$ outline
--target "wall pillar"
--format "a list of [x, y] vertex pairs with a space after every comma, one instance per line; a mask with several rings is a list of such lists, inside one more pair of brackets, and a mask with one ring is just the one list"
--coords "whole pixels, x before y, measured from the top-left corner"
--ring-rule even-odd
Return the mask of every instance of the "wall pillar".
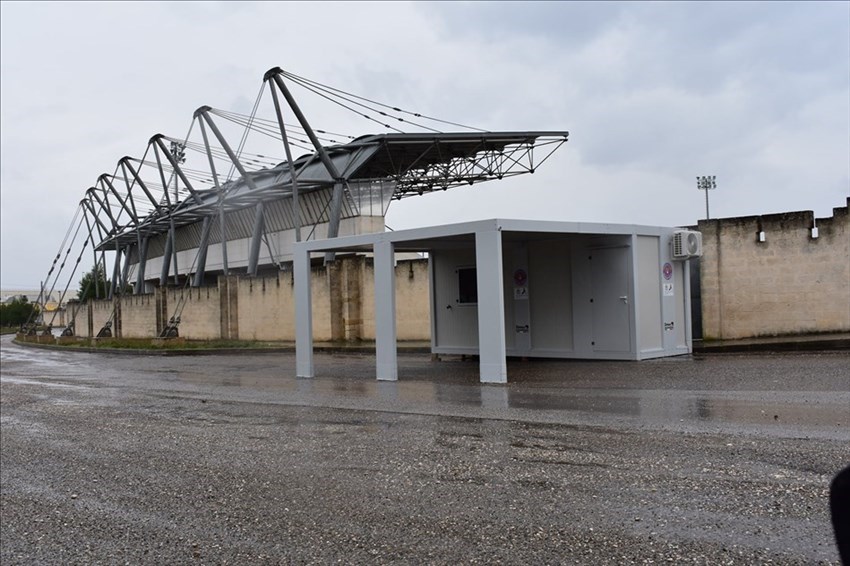
[[343, 270], [342, 260], [338, 259], [337, 260], [326, 263], [326, 272], [327, 282], [330, 304], [330, 315], [331, 337], [332, 341], [345, 341], [345, 328], [343, 311], [342, 268]]
[[238, 276], [231, 275], [229, 276], [220, 276], [218, 281], [219, 287], [220, 313], [220, 335], [222, 339], [229, 340], [239, 340], [238, 310], [238, 291], [239, 281]]
[[95, 337], [94, 336], [93, 305], [93, 299], [89, 299], [86, 304], [87, 316], [87, 337], [91, 338]]
[[160, 336], [168, 323], [169, 318], [168, 313], [168, 307], [167, 288], [163, 286], [156, 289], [155, 298], [156, 320], [156, 335]]
[[122, 322], [121, 295], [119, 294], [115, 296], [113, 306], [114, 311], [113, 322], [113, 336], [116, 338], [122, 338]]
[[361, 341], [363, 334], [362, 305], [363, 277], [365, 258], [362, 256], [344, 257], [343, 264], [342, 299], [343, 313], [344, 337], [346, 341], [353, 342]]

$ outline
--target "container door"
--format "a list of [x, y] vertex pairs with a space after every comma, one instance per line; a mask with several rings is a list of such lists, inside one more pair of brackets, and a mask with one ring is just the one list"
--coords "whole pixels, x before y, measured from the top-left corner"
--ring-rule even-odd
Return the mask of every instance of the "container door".
[[592, 249], [590, 258], [592, 285], [591, 295], [593, 346], [593, 351], [631, 352], [630, 318], [631, 306], [629, 271], [630, 251], [628, 247]]

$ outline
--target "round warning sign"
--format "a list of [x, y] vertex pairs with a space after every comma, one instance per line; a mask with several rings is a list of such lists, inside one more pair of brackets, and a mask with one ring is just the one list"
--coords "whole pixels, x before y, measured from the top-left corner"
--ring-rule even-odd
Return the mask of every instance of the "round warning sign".
[[668, 262], [663, 265], [662, 273], [665, 280], [670, 280], [672, 277], [673, 273], [673, 269], [672, 264]]
[[527, 282], [528, 277], [526, 271], [523, 269], [516, 269], [514, 273], [514, 281], [516, 285], [521, 287], [524, 286]]

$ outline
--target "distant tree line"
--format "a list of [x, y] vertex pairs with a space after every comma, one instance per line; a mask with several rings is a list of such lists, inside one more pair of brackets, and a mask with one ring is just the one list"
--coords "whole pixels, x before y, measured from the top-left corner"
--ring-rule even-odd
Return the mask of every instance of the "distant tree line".
[[104, 269], [101, 264], [97, 264], [88, 272], [82, 277], [79, 283], [78, 297], [79, 301], [84, 302], [93, 299], [100, 298], [102, 299], [108, 297], [108, 291], [111, 285], [111, 281], [106, 278]]
[[31, 321], [34, 321], [39, 309], [37, 304], [30, 303], [25, 295], [14, 299], [7, 303], [0, 304], [0, 326], [7, 327], [16, 327]]

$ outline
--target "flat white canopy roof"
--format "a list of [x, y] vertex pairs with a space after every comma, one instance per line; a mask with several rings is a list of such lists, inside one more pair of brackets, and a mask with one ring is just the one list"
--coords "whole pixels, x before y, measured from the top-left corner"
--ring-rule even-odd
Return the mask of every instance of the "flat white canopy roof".
[[376, 371], [378, 380], [397, 380], [395, 305], [394, 253], [401, 251], [428, 251], [463, 243], [473, 243], [476, 255], [480, 373], [482, 383], [503, 383], [507, 382], [502, 262], [502, 242], [514, 239], [548, 239], [556, 235], [577, 235], [662, 236], [672, 228], [616, 224], [498, 219], [478, 221], [397, 231], [294, 243], [294, 277], [296, 305], [296, 372], [299, 377], [313, 377], [312, 326], [312, 310], [310, 284], [310, 254], [314, 252], [361, 251], [374, 253], [376, 349]]
[[395, 231], [308, 241], [294, 244], [296, 248], [310, 252], [343, 251], [372, 251], [372, 247], [379, 242], [392, 243], [396, 251], [415, 251], [438, 247], [440, 242], [473, 238], [476, 233], [493, 231], [522, 233], [524, 238], [538, 234], [544, 237], [554, 234], [629, 235], [660, 235], [670, 228], [627, 224], [571, 222], [507, 219], [489, 219], [483, 220]]

